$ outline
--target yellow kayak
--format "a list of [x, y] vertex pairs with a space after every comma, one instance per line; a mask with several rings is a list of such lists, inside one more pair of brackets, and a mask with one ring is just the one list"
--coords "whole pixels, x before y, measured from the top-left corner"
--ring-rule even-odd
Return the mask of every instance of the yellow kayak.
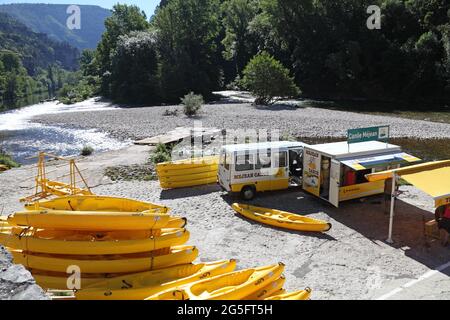
[[169, 247], [181, 245], [185, 244], [189, 239], [190, 233], [184, 229], [161, 229], [158, 233], [150, 231], [127, 231], [105, 232], [87, 232], [65, 231], [41, 230], [25, 230], [18, 228], [12, 232], [0, 232], [0, 244], [15, 249], [29, 252], [53, 254], [80, 255], [94, 255], [125, 254], [147, 252]]
[[303, 216], [283, 211], [272, 209], [264, 208], [243, 204], [234, 203], [232, 207], [235, 211], [247, 218], [261, 223], [281, 228], [300, 231], [324, 232], [330, 230], [332, 226], [331, 224], [324, 221]]
[[217, 178], [217, 171], [212, 171], [214, 172], [207, 172], [196, 174], [182, 175], [174, 176], [160, 177], [159, 179], [161, 184], [168, 183], [189, 182], [189, 181], [205, 179], [213, 178]]
[[166, 213], [170, 210], [167, 207], [147, 202], [125, 198], [91, 195], [76, 195], [72, 196], [65, 196], [50, 200], [39, 201], [31, 203], [25, 205], [26, 210], [39, 210], [43, 208], [52, 210], [71, 211], [79, 211], [124, 212], [139, 212], [153, 210], [162, 213]]
[[170, 218], [168, 224], [164, 227], [167, 228], [185, 228], [187, 224], [187, 218], [171, 217]]
[[[74, 285], [69, 277], [71, 275], [66, 273], [61, 273], [49, 272], [33, 269], [31, 272], [36, 282], [40, 287], [44, 289], [63, 290], [72, 290]], [[95, 284], [104, 280], [112, 277], [116, 277], [123, 274], [82, 274], [80, 281], [81, 289]], [[67, 286], [70, 285], [70, 287]]]
[[239, 300], [253, 294], [258, 291], [266, 285], [272, 282], [280, 277], [284, 269], [284, 265], [280, 263], [279, 264], [264, 267], [242, 270], [221, 275], [209, 279], [198, 281], [198, 282], [160, 293], [147, 298], [146, 300]]
[[177, 246], [166, 250], [162, 249], [148, 253], [131, 254], [123, 255], [89, 256], [67, 255], [53, 255], [47, 254], [29, 253], [18, 250], [10, 250], [14, 258], [14, 263], [23, 265], [29, 269], [36, 269], [45, 271], [60, 272], [66, 272], [69, 266], [79, 266], [81, 270], [82, 274], [87, 273], [130, 273], [141, 272], [159, 269], [177, 265], [190, 263], [198, 257], [198, 249], [192, 246]]
[[217, 262], [185, 265], [181, 268], [175, 267], [142, 273], [129, 275], [105, 280], [94, 284], [90, 287], [81, 290], [76, 293], [77, 299], [82, 300], [142, 300], [159, 292], [197, 281], [233, 271], [236, 265], [236, 260], [226, 260]]
[[156, 213], [152, 211], [134, 212], [108, 212], [86, 211], [59, 211], [47, 209], [18, 212], [8, 217], [8, 223], [12, 226], [30, 226], [36, 228], [46, 229], [69, 230], [103, 231], [126, 230], [142, 230], [159, 229], [164, 227], [169, 223], [170, 216], [164, 213]]
[[208, 156], [206, 157], [200, 157], [189, 159], [165, 162], [157, 164], [156, 167], [157, 172], [165, 170], [174, 170], [189, 169], [207, 166], [212, 165], [218, 165], [219, 161], [219, 156]]
[[184, 176], [191, 175], [195, 175], [205, 173], [209, 173], [214, 172], [216, 175], [218, 172], [218, 168], [219, 168], [218, 164], [213, 164], [211, 165], [205, 165], [198, 167], [194, 168], [176, 169], [157, 169], [157, 174], [159, 178], [160, 179], [168, 177]]
[[309, 300], [312, 291], [309, 287], [304, 290], [296, 291], [296, 292], [280, 294], [281, 295], [275, 295], [265, 299], [263, 300]]
[[42, 181], [42, 187], [44, 191], [52, 195], [59, 196], [64, 196], [77, 194], [78, 195], [92, 195], [92, 192], [87, 189], [78, 188], [74, 188], [72, 187], [68, 184], [56, 181], [44, 180], [46, 181]]
[[161, 188], [166, 189], [170, 189], [183, 188], [197, 186], [209, 184], [213, 184], [217, 183], [217, 177], [215, 174], [213, 177], [195, 180], [184, 181], [178, 182], [164, 182], [160, 181], [160, 184]]
[[282, 276], [271, 283], [265, 286], [254, 293], [250, 295], [243, 298], [242, 300], [263, 300], [267, 298], [281, 290], [285, 282], [285, 278], [282, 274]]
[[[181, 229], [186, 227], [187, 223], [187, 219], [183, 217], [184, 218], [176, 217], [170, 217], [168, 222], [166, 226], [163, 228], [174, 229]], [[10, 230], [12, 228], [18, 228], [20, 227], [15, 227], [10, 225], [7, 220], [7, 217], [0, 217], [0, 231]]]

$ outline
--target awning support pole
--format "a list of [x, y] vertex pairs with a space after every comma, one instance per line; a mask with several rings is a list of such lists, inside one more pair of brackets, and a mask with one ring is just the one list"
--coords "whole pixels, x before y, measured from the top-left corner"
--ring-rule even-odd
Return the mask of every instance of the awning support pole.
[[393, 243], [392, 235], [393, 231], [393, 224], [394, 212], [396, 196], [396, 187], [397, 177], [396, 173], [393, 173], [392, 182], [391, 199], [390, 208], [390, 212], [389, 231], [388, 238], [386, 241], [391, 244]]

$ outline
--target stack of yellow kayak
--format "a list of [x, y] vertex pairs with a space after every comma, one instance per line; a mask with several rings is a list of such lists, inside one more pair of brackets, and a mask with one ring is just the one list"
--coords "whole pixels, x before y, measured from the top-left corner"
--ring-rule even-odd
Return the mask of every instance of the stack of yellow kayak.
[[70, 266], [78, 266], [88, 283], [107, 278], [112, 274], [126, 274], [143, 272], [188, 264], [197, 258], [198, 251], [195, 247], [183, 245], [189, 240], [189, 232], [185, 229], [186, 219], [169, 216], [167, 207], [125, 198], [77, 195], [57, 198], [26, 205], [24, 211], [18, 212], [0, 221], [0, 243], [10, 250], [16, 263], [23, 265], [36, 275], [38, 284], [45, 288], [66, 290], [67, 271]]
[[[0, 219], [0, 243], [7, 247], [13, 256], [15, 263], [23, 265], [30, 270], [38, 284], [45, 289], [74, 290], [75, 298], [85, 300], [129, 299], [138, 300], [262, 300], [266, 299], [285, 300], [308, 300], [312, 290], [308, 289], [288, 294], [283, 289], [286, 280], [283, 274], [284, 268], [283, 263], [235, 271], [236, 261], [232, 259], [214, 262], [193, 264], [199, 253], [195, 247], [185, 245], [189, 238], [189, 232], [185, 229], [186, 219], [168, 216], [169, 208], [146, 202], [122, 198], [87, 195], [61, 197], [25, 205], [25, 211], [17, 212], [6, 219]], [[73, 265], [80, 269], [79, 277], [72, 279], [72, 274], [68, 271]]]
[[208, 156], [210, 157], [195, 158], [170, 162], [159, 163], [156, 167], [156, 171], [162, 188], [167, 189], [181, 188], [216, 183], [217, 181], [217, 177], [219, 161], [219, 156]]
[[272, 209], [252, 206], [250, 205], [234, 203], [232, 207], [236, 212], [249, 219], [265, 224], [281, 228], [300, 231], [321, 232], [325, 232], [330, 230], [332, 226], [329, 222], [303, 216], [288, 212]]
[[310, 296], [311, 290], [307, 289], [290, 294], [286, 294], [282, 288], [285, 281], [283, 274], [284, 264], [280, 263], [278, 264], [255, 268], [241, 270], [220, 275], [210, 278], [198, 281], [160, 292], [146, 298], [146, 300], [264, 300], [268, 299], [283, 300], [289, 300], [285, 298], [293, 300], [307, 300]]

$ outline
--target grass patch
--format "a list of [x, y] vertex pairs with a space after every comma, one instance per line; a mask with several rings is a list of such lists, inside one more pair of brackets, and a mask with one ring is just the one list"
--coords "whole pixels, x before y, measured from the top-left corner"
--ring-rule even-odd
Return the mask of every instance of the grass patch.
[[12, 157], [2, 150], [0, 148], [0, 165], [3, 165], [9, 168], [15, 168], [20, 166], [18, 163], [14, 161]]
[[105, 175], [113, 181], [148, 181], [157, 180], [157, 177], [154, 171], [154, 167], [150, 164], [143, 165], [121, 166], [109, 167], [105, 169]]

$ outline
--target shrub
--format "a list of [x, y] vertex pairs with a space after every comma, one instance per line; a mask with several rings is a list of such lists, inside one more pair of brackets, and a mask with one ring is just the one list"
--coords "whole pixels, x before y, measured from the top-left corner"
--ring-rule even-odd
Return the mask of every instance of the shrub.
[[90, 146], [84, 146], [81, 151], [81, 155], [83, 156], [87, 156], [91, 155], [94, 151], [94, 149]]
[[201, 95], [197, 95], [192, 92], [190, 92], [190, 93], [186, 95], [181, 99], [182, 103], [184, 106], [184, 114], [189, 117], [196, 115], [204, 102], [203, 96]]
[[278, 61], [266, 52], [263, 52], [253, 57], [246, 67], [243, 72], [243, 77], [241, 82], [242, 86], [249, 90], [256, 98], [255, 103], [265, 105], [272, 104], [283, 98], [297, 96], [300, 92], [299, 88], [295, 85], [294, 80], [289, 74], [289, 70], [286, 68]]
[[156, 147], [154, 154], [152, 155], [150, 159], [152, 163], [156, 164], [169, 161], [171, 160], [171, 150], [165, 144], [159, 143]]
[[178, 111], [178, 109], [172, 110], [166, 109], [163, 114], [163, 116], [178, 116], [179, 109]]
[[14, 161], [11, 156], [7, 154], [1, 149], [0, 150], [0, 164], [3, 165], [4, 165], [9, 168], [19, 167], [19, 164]]

